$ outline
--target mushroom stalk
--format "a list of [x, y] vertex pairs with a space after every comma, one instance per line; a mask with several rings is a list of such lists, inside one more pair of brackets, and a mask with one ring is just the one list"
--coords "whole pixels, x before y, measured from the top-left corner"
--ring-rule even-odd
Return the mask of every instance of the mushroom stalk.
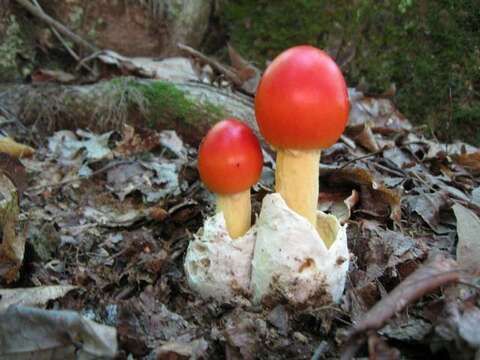
[[290, 209], [304, 217], [316, 228], [317, 216], [317, 209], [319, 189], [319, 165], [321, 150], [301, 150], [279, 149], [277, 153], [276, 162], [276, 172], [275, 176], [276, 190], [282, 197]]
[[223, 212], [226, 225], [229, 234], [232, 239], [235, 239], [244, 235], [251, 227], [251, 209], [250, 188], [244, 191], [232, 194], [217, 194], [217, 212]]

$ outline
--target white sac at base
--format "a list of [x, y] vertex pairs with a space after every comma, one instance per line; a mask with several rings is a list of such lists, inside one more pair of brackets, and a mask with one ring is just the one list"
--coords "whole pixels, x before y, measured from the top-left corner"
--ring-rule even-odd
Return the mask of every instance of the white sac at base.
[[225, 223], [223, 213], [219, 213], [207, 219], [204, 224], [203, 233], [198, 234], [188, 247], [184, 265], [187, 280], [191, 289], [198, 293], [204, 298], [212, 298], [222, 301], [232, 301], [238, 295], [249, 296], [250, 292], [251, 263], [256, 235], [255, 227], [251, 228], [244, 236], [234, 239], [229, 236]]
[[[317, 219], [318, 224], [316, 229], [303, 217], [292, 211], [286, 204], [280, 194], [276, 193], [264, 197], [260, 215], [256, 225], [257, 229], [257, 236], [252, 265], [252, 279], [251, 286], [253, 294], [253, 301], [258, 304], [267, 299], [273, 300], [282, 298], [295, 305], [309, 304], [316, 305], [331, 300], [338, 302], [343, 294], [349, 263], [349, 254], [347, 245], [346, 226], [341, 226], [337, 218], [319, 211]], [[328, 250], [322, 239], [334, 241]]]

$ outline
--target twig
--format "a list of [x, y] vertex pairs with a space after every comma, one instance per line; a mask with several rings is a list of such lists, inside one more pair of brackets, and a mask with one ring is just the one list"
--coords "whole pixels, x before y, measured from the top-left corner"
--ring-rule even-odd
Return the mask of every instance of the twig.
[[203, 62], [210, 65], [210, 66], [223, 75], [237, 86], [242, 86], [243, 82], [237, 75], [236, 73], [225, 66], [221, 64], [215, 60], [210, 58], [196, 50], [188, 46], [178, 43], [177, 47], [191, 56], [199, 59]]
[[95, 171], [88, 175], [84, 176], [78, 176], [74, 178], [68, 179], [55, 183], [41, 185], [28, 188], [27, 191], [29, 193], [51, 187], [53, 188], [60, 187], [64, 185], [78, 181], [84, 180], [100, 174], [116, 166], [132, 163], [132, 160], [124, 160], [126, 161], [114, 162], [109, 164]]
[[32, 4], [29, 0], [16, 0], [17, 3], [33, 15], [38, 18], [42, 20], [54, 28], [59, 32], [71, 39], [75, 43], [80, 46], [92, 52], [98, 51], [98, 48], [88, 42], [76, 34], [74, 33], [61, 23], [51, 17], [43, 11], [38, 8]]
[[378, 163], [373, 163], [374, 166], [380, 169], [389, 173], [397, 176], [402, 178], [406, 177], [406, 174], [382, 165]]
[[[71, 48], [60, 33], [51, 25], [50, 26], [50, 27], [53, 33], [56, 37], [62, 44], [69, 54], [78, 62], [81, 60], [80, 56]], [[86, 64], [78, 64], [83, 67], [87, 70], [92, 73], [94, 73], [94, 71], [91, 67]], [[37, 0], [32, 0], [34, 4], [38, 9], [44, 13], [45, 13], [41, 6], [40, 5]]]
[[355, 158], [348, 161], [340, 167], [334, 170], [332, 174], [332, 175], [339, 171], [343, 170], [343, 169], [351, 164], [361, 160], [375, 156], [383, 152], [386, 148], [387, 147], [384, 147], [374, 152]]

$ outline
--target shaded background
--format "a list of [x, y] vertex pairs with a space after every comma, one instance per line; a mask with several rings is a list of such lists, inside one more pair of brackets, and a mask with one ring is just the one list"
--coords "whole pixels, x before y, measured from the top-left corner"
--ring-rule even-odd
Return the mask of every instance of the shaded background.
[[[225, 61], [227, 57], [227, 41], [245, 57], [263, 69], [268, 61], [285, 48], [301, 43], [313, 44], [330, 52], [342, 67], [349, 84], [369, 94], [391, 97], [402, 112], [416, 124], [426, 126], [432, 134], [442, 141], [451, 141], [458, 138], [479, 145], [480, 141], [479, 119], [480, 115], [479, 91], [480, 87], [480, 9], [478, 0], [348, 0], [332, 1], [314, 0], [145, 0], [131, 1], [44, 0], [39, 2], [47, 13], [66, 24], [70, 28], [99, 47], [111, 49], [130, 56], [164, 57], [176, 54], [175, 43], [183, 42]], [[17, 7], [14, 1], [0, 0], [0, 79], [22, 81], [34, 67], [64, 68], [71, 59], [46, 26]]]

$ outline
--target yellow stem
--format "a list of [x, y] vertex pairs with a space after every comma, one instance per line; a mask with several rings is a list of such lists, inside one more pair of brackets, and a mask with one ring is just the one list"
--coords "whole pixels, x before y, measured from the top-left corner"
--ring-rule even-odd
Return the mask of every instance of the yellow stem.
[[276, 164], [276, 190], [283, 197], [290, 209], [304, 217], [316, 228], [317, 210], [319, 187], [319, 166], [321, 150], [296, 150], [280, 149], [277, 151]]
[[231, 238], [234, 239], [242, 236], [251, 228], [251, 208], [250, 189], [239, 193], [221, 195], [217, 194], [217, 212], [223, 212], [228, 232]]

